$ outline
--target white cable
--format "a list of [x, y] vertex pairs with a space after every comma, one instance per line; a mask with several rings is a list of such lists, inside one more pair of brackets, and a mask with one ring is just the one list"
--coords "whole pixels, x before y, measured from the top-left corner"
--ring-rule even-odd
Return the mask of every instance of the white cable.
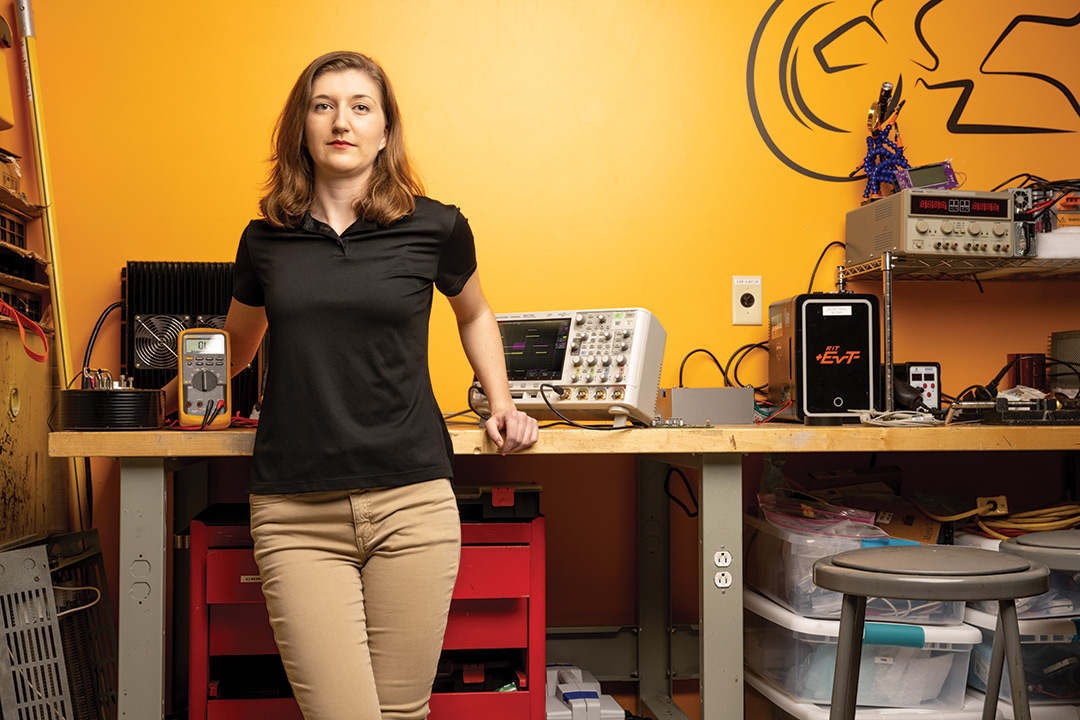
[[910, 427], [923, 427], [943, 425], [943, 421], [936, 418], [931, 414], [926, 412], [903, 410], [896, 410], [885, 412], [869, 412], [863, 411], [858, 413], [862, 424], [884, 427], [893, 427], [897, 426]]
[[101, 593], [98, 588], [91, 586], [79, 586], [75, 587], [61, 586], [53, 586], [54, 591], [58, 590], [69, 591], [79, 591], [90, 590], [96, 593], [95, 599], [87, 604], [71, 608], [56, 613], [57, 618], [67, 614], [91, 608], [99, 602], [101, 598]]

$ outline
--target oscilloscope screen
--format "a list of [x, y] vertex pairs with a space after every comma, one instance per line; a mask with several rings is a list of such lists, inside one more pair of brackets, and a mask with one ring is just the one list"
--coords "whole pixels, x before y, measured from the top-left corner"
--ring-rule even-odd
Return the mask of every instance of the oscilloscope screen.
[[499, 325], [509, 380], [549, 380], [561, 378], [571, 324], [571, 318], [547, 320], [516, 320], [500, 321]]

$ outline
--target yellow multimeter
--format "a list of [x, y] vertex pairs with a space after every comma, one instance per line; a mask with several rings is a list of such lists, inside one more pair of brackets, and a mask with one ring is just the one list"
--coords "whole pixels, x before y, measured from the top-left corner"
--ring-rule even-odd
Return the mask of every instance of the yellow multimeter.
[[230, 355], [229, 336], [225, 331], [211, 328], [184, 329], [180, 334], [178, 343], [180, 400], [179, 407], [179, 419], [181, 426], [208, 429], [224, 428], [230, 426], [231, 404]]

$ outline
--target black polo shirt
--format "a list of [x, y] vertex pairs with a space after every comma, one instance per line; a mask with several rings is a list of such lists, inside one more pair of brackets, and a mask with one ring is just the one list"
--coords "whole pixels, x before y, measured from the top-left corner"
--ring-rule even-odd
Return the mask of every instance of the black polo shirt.
[[403, 485], [452, 475], [452, 446], [431, 386], [428, 368], [428, 326], [434, 286], [449, 297], [459, 293], [476, 268], [473, 235], [459, 209], [418, 196], [414, 213], [384, 227], [359, 219], [339, 237], [331, 227], [307, 216], [300, 228], [279, 230], [262, 221], [252, 221], [242, 234], [235, 263], [233, 297], [246, 305], [265, 306], [268, 321], [269, 365], [255, 445], [251, 493], [289, 493]]

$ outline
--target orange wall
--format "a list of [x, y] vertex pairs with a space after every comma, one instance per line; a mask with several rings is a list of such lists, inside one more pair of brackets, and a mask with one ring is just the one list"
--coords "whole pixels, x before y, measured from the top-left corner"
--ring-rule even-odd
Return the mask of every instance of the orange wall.
[[[128, 260], [232, 260], [240, 231], [253, 214], [265, 172], [270, 128], [294, 78], [311, 58], [335, 48], [369, 52], [388, 68], [403, 107], [409, 143], [432, 197], [462, 206], [476, 233], [483, 282], [495, 311], [636, 305], [652, 309], [669, 333], [662, 384], [676, 384], [679, 361], [692, 349], [705, 346], [723, 360], [740, 344], [766, 339], [766, 328], [731, 326], [730, 275], [762, 275], [766, 303], [805, 291], [814, 261], [828, 242], [843, 239], [844, 213], [858, 204], [862, 184], [823, 181], [791, 167], [822, 175], [847, 175], [864, 154], [866, 109], [883, 81], [904, 78], [903, 134], [913, 165], [951, 158], [971, 189], [987, 189], [1022, 171], [1052, 178], [1075, 177], [1080, 118], [1061, 90], [1029, 76], [986, 74], [995, 71], [1051, 74], [1075, 95], [1080, 89], [1077, 28], [1028, 23], [1014, 29], [980, 70], [980, 64], [1017, 11], [1005, 0], [946, 0], [925, 16], [922, 33], [938, 60], [921, 45], [913, 28], [920, 3], [884, 2], [874, 12], [879, 35], [866, 22], [855, 26], [825, 49], [827, 62], [859, 66], [830, 75], [812, 63], [814, 43], [873, 4], [839, 0], [799, 20], [819, 3], [804, 0], [748, 3], [628, 0], [408, 0], [362, 3], [239, 0], [196, 11], [190, 4], [119, 1], [109, 3], [39, 2], [36, 11], [41, 87], [73, 357], [81, 358], [96, 316], [120, 295], [120, 270]], [[896, 358], [941, 361], [946, 392], [990, 379], [1008, 352], [1043, 350], [1049, 332], [1077, 329], [1075, 286], [1048, 283], [986, 284], [981, 294], [973, 283], [915, 284], [898, 287]], [[444, 411], [462, 410], [470, 376], [446, 303], [436, 302], [432, 336], [432, 376]], [[967, 78], [979, 79], [960, 121], [969, 124], [1045, 125], [1068, 131], [1054, 134], [960, 134], [947, 128], [961, 90], [925, 87]], [[113, 463], [95, 463], [97, 522], [107, 546], [114, 549], [118, 479]], [[594, 462], [580, 483], [550, 496], [554, 507], [569, 497], [596, 504], [620, 489], [589, 484], [598, 471]], [[99, 336], [93, 364], [118, 370], [120, 341], [116, 316]], [[552, 613], [563, 622], [595, 614], [573, 597], [551, 597]], [[717, 385], [716, 369], [699, 355], [686, 366], [686, 385]], [[590, 547], [592, 529], [567, 524], [558, 548]], [[752, 87], [762, 127], [790, 163], [781, 163], [759, 132], [747, 97]], [[756, 356], [744, 363], [743, 381], [765, 382], [765, 362]], [[815, 286], [827, 290], [841, 254], [832, 250]], [[1059, 2], [1026, 2], [1024, 13], [1064, 13]], [[792, 64], [805, 108], [838, 133], [811, 122], [792, 94]], [[613, 598], [615, 615], [633, 614], [632, 600]], [[782, 66], [795, 112], [787, 111], [779, 79]], [[618, 461], [611, 474], [628, 481], [634, 466]], [[26, 127], [0, 134], [0, 146], [9, 141]]]

